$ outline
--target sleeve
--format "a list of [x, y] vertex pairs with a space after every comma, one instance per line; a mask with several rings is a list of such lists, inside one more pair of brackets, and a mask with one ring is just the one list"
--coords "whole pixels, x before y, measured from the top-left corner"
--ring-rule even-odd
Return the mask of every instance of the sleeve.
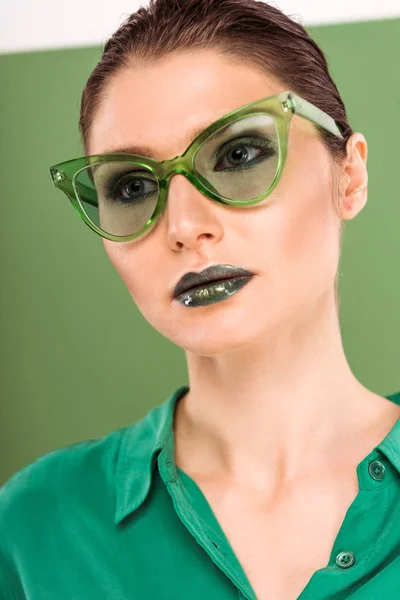
[[0, 531], [0, 600], [26, 600], [26, 597], [23, 591], [21, 583], [19, 579], [15, 568], [13, 567], [11, 559], [12, 558], [7, 555]]

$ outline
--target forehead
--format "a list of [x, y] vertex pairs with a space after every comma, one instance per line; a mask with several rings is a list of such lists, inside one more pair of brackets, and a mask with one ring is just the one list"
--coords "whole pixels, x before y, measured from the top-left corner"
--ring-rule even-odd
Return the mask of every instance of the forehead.
[[145, 146], [154, 150], [153, 157], [159, 160], [170, 158], [184, 151], [190, 142], [189, 135], [196, 129], [203, 129], [225, 114], [248, 103], [284, 90], [283, 86], [266, 73], [246, 63], [219, 56], [216, 52], [206, 51], [179, 52], [159, 61], [125, 69], [117, 74], [108, 84], [102, 101], [93, 121], [90, 139], [90, 154], [104, 153], [109, 149], [133, 145]]

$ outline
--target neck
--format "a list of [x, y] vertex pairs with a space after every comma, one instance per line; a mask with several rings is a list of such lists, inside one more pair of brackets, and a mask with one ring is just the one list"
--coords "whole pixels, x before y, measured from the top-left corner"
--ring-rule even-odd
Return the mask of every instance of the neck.
[[280, 486], [284, 482], [335, 463], [349, 461], [349, 449], [354, 447], [355, 439], [366, 440], [361, 452], [373, 450], [368, 445], [376, 434], [376, 444], [384, 437], [399, 415], [398, 407], [388, 400], [368, 390], [354, 377], [344, 354], [335, 303], [308, 314], [300, 323], [288, 323], [276, 333], [270, 333], [238, 349], [214, 356], [202, 356], [187, 352], [190, 391], [179, 401], [175, 415], [175, 439], [177, 463], [182, 469], [206, 476], [225, 477], [241, 483], [245, 472], [247, 484], [260, 488], [260, 473], [263, 486]]

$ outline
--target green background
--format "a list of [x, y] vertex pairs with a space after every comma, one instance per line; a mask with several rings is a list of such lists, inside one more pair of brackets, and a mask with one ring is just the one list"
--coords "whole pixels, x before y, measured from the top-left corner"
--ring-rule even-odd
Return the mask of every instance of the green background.
[[[1, 295], [0, 328], [0, 386], [1, 402], [0, 445], [0, 484], [16, 471], [47, 451], [85, 439], [98, 437], [135, 421], [168, 397], [177, 386], [188, 384], [184, 351], [161, 336], [144, 320], [106, 254], [101, 239], [80, 220], [64, 194], [52, 187], [48, 166], [83, 154], [78, 133], [80, 94], [100, 55], [101, 47], [0, 55], [0, 172], [1, 178], [0, 251]], [[326, 53], [332, 74], [345, 103], [353, 130], [363, 132], [369, 145], [368, 167], [369, 179], [368, 204], [355, 220], [346, 222], [340, 273], [341, 325], [345, 351], [354, 374], [367, 387], [385, 396], [400, 390], [399, 348], [400, 330], [399, 230], [400, 226], [399, 176], [400, 112], [399, 52], [400, 19], [307, 28]]]

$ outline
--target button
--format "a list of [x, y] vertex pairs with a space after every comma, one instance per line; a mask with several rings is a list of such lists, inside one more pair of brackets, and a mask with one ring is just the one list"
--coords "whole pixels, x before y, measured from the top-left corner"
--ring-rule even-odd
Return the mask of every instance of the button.
[[343, 568], [347, 568], [353, 565], [355, 561], [355, 558], [353, 553], [349, 551], [345, 551], [339, 553], [336, 558], [336, 563], [338, 567]]
[[380, 481], [384, 478], [385, 474], [385, 468], [383, 463], [377, 460], [375, 460], [370, 463], [368, 468], [370, 476], [374, 479], [378, 481]]

